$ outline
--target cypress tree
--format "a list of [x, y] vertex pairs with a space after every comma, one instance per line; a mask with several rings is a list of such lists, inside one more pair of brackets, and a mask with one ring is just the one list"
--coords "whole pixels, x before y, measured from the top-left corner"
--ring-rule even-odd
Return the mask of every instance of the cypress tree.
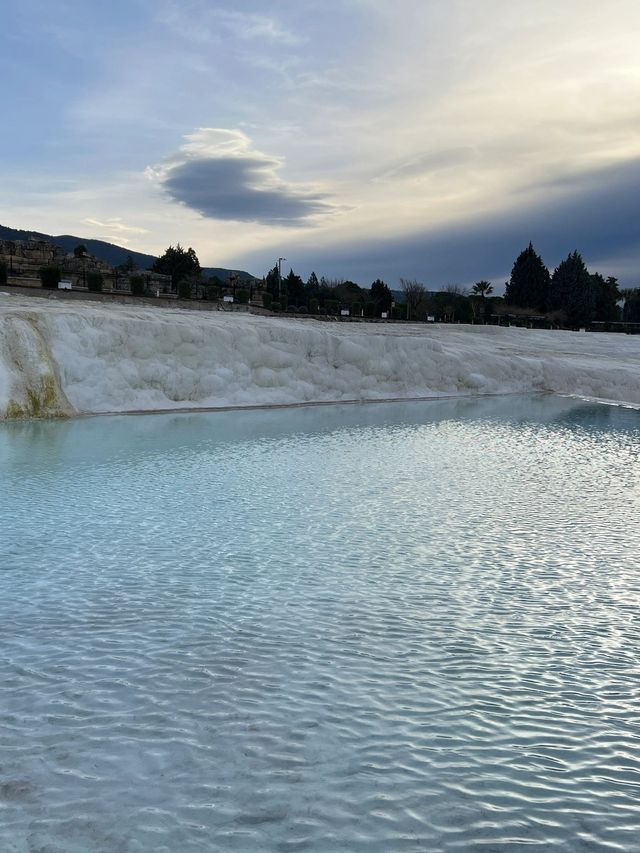
[[387, 284], [380, 279], [376, 279], [372, 284], [370, 290], [371, 299], [376, 305], [376, 311], [386, 312], [390, 311], [391, 305], [393, 301], [393, 296], [391, 291]]
[[300, 276], [295, 274], [291, 268], [289, 274], [282, 280], [283, 291], [287, 294], [289, 304], [297, 306], [302, 304], [306, 304], [304, 284]]
[[274, 299], [279, 298], [280, 284], [278, 267], [276, 264], [267, 274], [265, 279], [266, 289]]
[[550, 309], [564, 311], [566, 323], [570, 325], [582, 325], [590, 322], [593, 318], [595, 306], [594, 289], [592, 279], [580, 254], [575, 250], [555, 270], [551, 280], [550, 299]]
[[617, 303], [621, 298], [621, 294], [618, 288], [618, 280], [614, 277], [609, 277], [606, 279], [599, 273], [594, 273], [591, 277], [595, 303], [594, 314], [594, 319], [607, 322], [620, 320], [620, 310]]
[[533, 309], [544, 312], [547, 308], [550, 279], [549, 273], [541, 258], [535, 251], [531, 242], [528, 247], [520, 253], [513, 266], [510, 280], [507, 284], [504, 301], [508, 304]]

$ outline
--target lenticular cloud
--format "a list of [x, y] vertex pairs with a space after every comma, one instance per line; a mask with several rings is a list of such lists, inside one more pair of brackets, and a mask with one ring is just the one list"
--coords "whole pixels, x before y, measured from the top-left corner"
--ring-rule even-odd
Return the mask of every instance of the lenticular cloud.
[[253, 147], [250, 139], [240, 131], [215, 128], [203, 128], [186, 137], [186, 141], [179, 151], [160, 166], [147, 170], [147, 176], [158, 181], [166, 193], [173, 199], [209, 218], [277, 224], [295, 224], [314, 215], [331, 212], [332, 208], [322, 195], [285, 182], [278, 173], [283, 164], [281, 160], [264, 154]]

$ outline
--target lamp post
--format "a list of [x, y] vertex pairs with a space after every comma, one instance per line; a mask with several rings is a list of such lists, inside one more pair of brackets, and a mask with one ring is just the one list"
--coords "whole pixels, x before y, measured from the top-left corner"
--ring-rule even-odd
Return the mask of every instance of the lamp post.
[[278, 260], [278, 299], [281, 300], [281, 284], [282, 280], [281, 275], [281, 262], [287, 260], [287, 259], [283, 257], [279, 257]]

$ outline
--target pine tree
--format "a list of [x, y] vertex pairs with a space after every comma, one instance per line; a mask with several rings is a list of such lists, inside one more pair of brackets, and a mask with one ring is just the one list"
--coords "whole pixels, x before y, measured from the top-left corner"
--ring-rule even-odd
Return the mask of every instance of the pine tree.
[[505, 303], [544, 312], [548, 307], [548, 297], [550, 281], [550, 275], [540, 256], [536, 253], [531, 242], [528, 247], [519, 255], [513, 266], [510, 280], [507, 284], [505, 295]]
[[580, 254], [574, 250], [556, 269], [552, 277], [549, 298], [550, 309], [564, 312], [566, 324], [573, 326], [580, 326], [588, 323], [594, 318], [595, 300], [594, 288], [591, 277]]

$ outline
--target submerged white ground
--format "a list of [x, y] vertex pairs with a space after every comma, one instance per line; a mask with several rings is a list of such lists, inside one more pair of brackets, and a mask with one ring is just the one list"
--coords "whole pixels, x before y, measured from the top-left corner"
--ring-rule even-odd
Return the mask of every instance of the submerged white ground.
[[220, 313], [64, 303], [4, 295], [0, 295], [0, 418], [10, 417], [196, 408], [539, 391], [548, 391], [640, 405], [640, 336], [544, 331], [486, 326], [440, 325], [343, 324]]

